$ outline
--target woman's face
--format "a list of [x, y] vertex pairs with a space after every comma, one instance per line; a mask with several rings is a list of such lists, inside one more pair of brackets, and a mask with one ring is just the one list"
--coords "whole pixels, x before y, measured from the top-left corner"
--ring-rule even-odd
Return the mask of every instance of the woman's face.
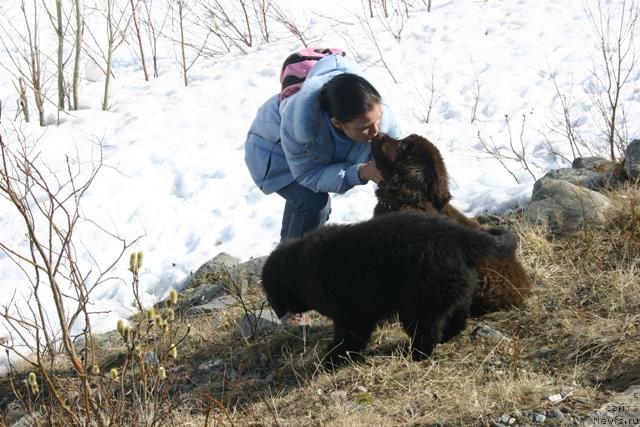
[[383, 111], [381, 104], [375, 104], [371, 110], [360, 116], [359, 116], [348, 122], [341, 122], [334, 117], [331, 117], [332, 124], [350, 138], [358, 142], [366, 142], [378, 135], [380, 128], [380, 123]]

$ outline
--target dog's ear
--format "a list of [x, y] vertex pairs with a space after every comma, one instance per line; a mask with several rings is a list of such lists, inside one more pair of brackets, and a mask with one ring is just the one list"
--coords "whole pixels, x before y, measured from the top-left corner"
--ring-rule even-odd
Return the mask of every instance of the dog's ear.
[[417, 135], [411, 135], [410, 138], [415, 138], [419, 139], [421, 147], [423, 174], [423, 190], [436, 209], [440, 210], [450, 201], [452, 197], [449, 191], [448, 182], [448, 174], [443, 159], [439, 150], [427, 139]]

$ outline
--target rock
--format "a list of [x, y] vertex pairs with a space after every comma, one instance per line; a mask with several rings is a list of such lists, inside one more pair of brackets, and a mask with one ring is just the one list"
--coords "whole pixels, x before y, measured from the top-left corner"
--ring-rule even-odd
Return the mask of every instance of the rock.
[[564, 168], [562, 169], [558, 169], [548, 172], [543, 178], [555, 179], [571, 183], [572, 184], [594, 190], [613, 187], [618, 183], [614, 173], [611, 171], [600, 172], [585, 168]]
[[624, 162], [623, 163], [623, 167], [627, 175], [632, 181], [636, 182], [640, 180], [640, 139], [636, 139], [629, 143], [626, 149]]
[[[180, 292], [176, 308], [177, 311], [186, 312], [192, 307], [204, 305], [225, 294], [227, 290], [223, 285], [215, 285], [205, 284], [194, 288], [188, 288]], [[166, 300], [164, 300], [155, 305], [162, 308], [166, 306]]]
[[233, 269], [235, 275], [246, 281], [248, 287], [252, 287], [258, 284], [261, 280], [262, 270], [265, 262], [268, 257], [264, 255], [263, 257], [253, 258], [246, 262], [238, 265]]
[[238, 259], [226, 253], [222, 252], [217, 255], [209, 261], [199, 267], [185, 288], [197, 287], [206, 284], [221, 284], [228, 283], [232, 269], [239, 263]]
[[534, 352], [533, 356], [538, 359], [544, 359], [549, 357], [553, 352], [554, 351], [550, 348], [548, 347], [544, 347]]
[[283, 327], [274, 311], [269, 308], [266, 308], [246, 313], [238, 322], [236, 331], [241, 337], [248, 338], [257, 335], [262, 335], [275, 329]]
[[538, 423], [543, 423], [546, 419], [546, 418], [545, 414], [540, 413], [536, 413], [535, 415], [534, 413], [533, 421], [537, 422]]
[[563, 412], [560, 409], [556, 408], [550, 408], [552, 409], [548, 410], [546, 414], [547, 418], [552, 419], [563, 419], [565, 416]]
[[237, 300], [233, 296], [227, 295], [222, 295], [204, 304], [192, 306], [185, 310], [185, 314], [189, 315], [193, 315], [210, 313], [214, 313], [223, 310], [236, 304]]
[[553, 394], [548, 397], [548, 400], [553, 403], [557, 403], [562, 401], [563, 399], [562, 395], [560, 394]]
[[498, 420], [498, 422], [504, 424], [508, 424], [509, 420], [512, 417], [508, 414], [503, 414]]
[[524, 219], [533, 224], [546, 225], [551, 234], [557, 236], [568, 236], [574, 234], [584, 225], [601, 225], [607, 220], [607, 216], [613, 211], [613, 206], [610, 200], [602, 194], [572, 184], [567, 182], [549, 178], [541, 178], [534, 186], [531, 202], [524, 212]]
[[510, 341], [512, 340], [500, 332], [495, 330], [489, 326], [483, 323], [478, 325], [471, 331], [470, 336], [473, 339], [480, 337], [487, 337], [504, 340]]
[[615, 163], [610, 160], [600, 157], [580, 157], [574, 159], [572, 163], [572, 168], [577, 169], [588, 169], [594, 171], [598, 171], [610, 166], [611, 164]]
[[[93, 334], [92, 336], [94, 345], [99, 349], [109, 349], [121, 347], [124, 348], [125, 344], [123, 338], [117, 330], [111, 331], [99, 334]], [[84, 336], [80, 336], [75, 340], [74, 345], [78, 352], [84, 351], [85, 345], [85, 341]]]

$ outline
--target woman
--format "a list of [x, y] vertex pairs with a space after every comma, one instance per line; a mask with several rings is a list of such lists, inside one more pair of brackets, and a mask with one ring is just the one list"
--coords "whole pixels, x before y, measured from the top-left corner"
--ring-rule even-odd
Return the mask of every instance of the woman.
[[397, 138], [401, 136], [393, 113], [382, 101], [380, 94], [361, 74], [353, 62], [340, 55], [329, 55], [318, 61], [311, 69], [298, 92], [280, 102], [280, 94], [273, 96], [260, 108], [248, 134], [245, 144], [245, 160], [254, 181], [265, 194], [277, 193], [286, 200], [281, 231], [281, 241], [301, 236], [327, 222], [330, 212], [330, 199], [328, 193], [343, 193], [356, 185], [362, 185], [369, 181], [378, 182], [383, 178], [371, 159], [369, 141], [380, 133], [385, 133]]

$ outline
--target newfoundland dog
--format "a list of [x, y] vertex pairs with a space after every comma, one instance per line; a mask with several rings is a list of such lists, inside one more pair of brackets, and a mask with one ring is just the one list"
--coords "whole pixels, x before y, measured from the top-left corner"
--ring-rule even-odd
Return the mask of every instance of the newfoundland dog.
[[334, 324], [334, 338], [327, 350], [326, 362], [335, 363], [349, 351], [360, 351], [365, 347], [377, 323], [397, 313], [406, 332], [412, 339], [412, 357], [417, 360], [430, 355], [437, 343], [446, 341], [465, 328], [472, 296], [477, 284], [476, 261], [480, 256], [494, 255], [504, 257], [513, 256], [517, 242], [511, 233], [498, 229], [492, 229], [487, 232], [463, 226], [441, 215], [419, 212], [389, 214], [353, 225], [326, 225], [301, 238], [283, 242], [270, 254], [263, 268], [262, 284], [269, 303], [278, 317], [282, 319], [291, 314], [314, 310], [332, 319]]
[[[448, 175], [440, 152], [433, 144], [423, 137], [414, 134], [400, 140], [384, 135], [372, 142], [372, 155], [385, 180], [380, 182], [376, 191], [378, 202], [374, 210], [374, 216], [399, 211], [422, 211], [440, 213], [470, 228], [483, 229], [480, 224], [457, 210], [449, 203], [451, 199], [448, 183]], [[489, 254], [478, 259], [476, 264], [479, 276], [479, 285], [473, 297], [470, 313], [475, 316], [502, 309], [518, 306], [528, 297], [531, 287], [523, 268], [514, 255], [498, 256]]]

